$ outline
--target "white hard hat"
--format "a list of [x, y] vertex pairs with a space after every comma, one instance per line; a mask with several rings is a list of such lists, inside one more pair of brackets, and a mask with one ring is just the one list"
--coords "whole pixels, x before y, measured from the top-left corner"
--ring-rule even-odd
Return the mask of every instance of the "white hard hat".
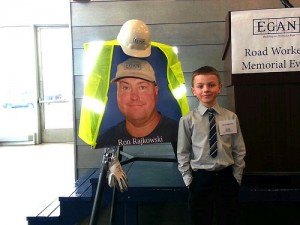
[[149, 29], [146, 24], [142, 21], [133, 19], [134, 20], [129, 20], [123, 24], [117, 37], [117, 39], [124, 53], [130, 56], [137, 57], [148, 57], [151, 53], [151, 44], [150, 33]]

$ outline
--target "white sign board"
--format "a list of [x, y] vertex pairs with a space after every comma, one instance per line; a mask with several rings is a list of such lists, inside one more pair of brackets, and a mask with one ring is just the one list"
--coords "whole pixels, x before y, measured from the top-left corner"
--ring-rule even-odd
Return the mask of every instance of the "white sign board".
[[284, 8], [282, 9], [273, 9], [261, 10], [241, 11], [231, 12], [231, 32], [232, 54], [232, 74], [249, 73], [280, 72], [287, 71], [300, 71], [300, 8]]

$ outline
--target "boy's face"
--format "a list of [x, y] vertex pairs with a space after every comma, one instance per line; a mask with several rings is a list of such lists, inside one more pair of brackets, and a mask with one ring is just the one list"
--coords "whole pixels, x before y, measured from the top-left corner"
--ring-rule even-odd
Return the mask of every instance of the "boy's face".
[[193, 93], [203, 105], [209, 108], [215, 105], [216, 103], [216, 99], [218, 95], [221, 91], [222, 84], [219, 81], [216, 75], [212, 74], [204, 75], [199, 74], [194, 77], [194, 80], [192, 90]]

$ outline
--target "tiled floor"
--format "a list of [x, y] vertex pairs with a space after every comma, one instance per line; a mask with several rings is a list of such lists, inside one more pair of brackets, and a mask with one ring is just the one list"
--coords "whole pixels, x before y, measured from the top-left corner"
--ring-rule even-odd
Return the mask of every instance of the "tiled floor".
[[74, 185], [75, 178], [74, 167], [74, 146], [71, 142], [66, 144], [48, 144], [25, 146], [0, 146], [0, 198], [1, 218], [1, 225], [27, 225], [26, 216], [34, 216], [54, 199], [61, 195], [68, 193]]

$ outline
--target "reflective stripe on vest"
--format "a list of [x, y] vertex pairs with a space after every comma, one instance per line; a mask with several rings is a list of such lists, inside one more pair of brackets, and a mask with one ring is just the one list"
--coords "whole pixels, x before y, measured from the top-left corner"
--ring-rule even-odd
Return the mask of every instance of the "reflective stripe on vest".
[[167, 59], [167, 76], [169, 89], [171, 90], [172, 94], [177, 101], [181, 110], [181, 115], [185, 115], [189, 112], [189, 108], [188, 101], [186, 96], [186, 92], [185, 81], [180, 61], [179, 62], [177, 54], [174, 51], [173, 47], [171, 46], [160, 43], [155, 42], [151, 42], [151, 45], [157, 47], [163, 52]]
[[[84, 46], [84, 72], [85, 76], [84, 93], [82, 102], [79, 126], [79, 131], [78, 136], [86, 143], [94, 147], [96, 146], [96, 142], [99, 130], [103, 117], [108, 97], [107, 98], [110, 83], [111, 65], [113, 56], [114, 46], [118, 44], [117, 40], [112, 40], [110, 41], [101, 41], [85, 43]], [[186, 95], [186, 91], [184, 77], [181, 66], [177, 55], [174, 51], [173, 47], [171, 46], [156, 42], [151, 42], [151, 46], [158, 47], [163, 52], [167, 59], [167, 77], [169, 89], [170, 89], [172, 94], [178, 103], [181, 110], [181, 114], [184, 115], [189, 112], [189, 107]]]

